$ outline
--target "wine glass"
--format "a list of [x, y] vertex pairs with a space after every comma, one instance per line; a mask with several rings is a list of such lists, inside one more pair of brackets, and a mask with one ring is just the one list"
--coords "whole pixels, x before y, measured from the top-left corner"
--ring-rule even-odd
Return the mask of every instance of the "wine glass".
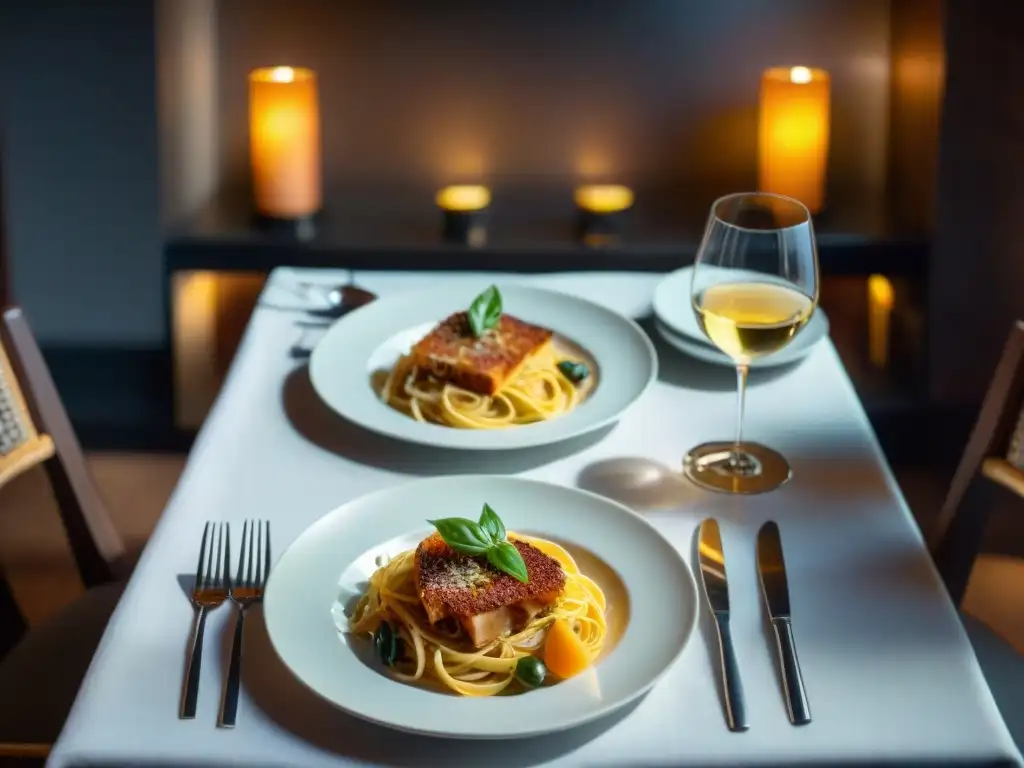
[[787, 482], [792, 472], [784, 456], [764, 445], [743, 440], [744, 403], [749, 365], [755, 359], [776, 352], [789, 344], [809, 320], [817, 304], [819, 292], [818, 260], [811, 216], [806, 207], [795, 199], [767, 193], [738, 193], [714, 201], [692, 274], [691, 301], [699, 325], [710, 341], [736, 363], [738, 391], [736, 432], [734, 441], [704, 443], [692, 449], [684, 459], [685, 474], [698, 485], [716, 491], [747, 494], [769, 491]]

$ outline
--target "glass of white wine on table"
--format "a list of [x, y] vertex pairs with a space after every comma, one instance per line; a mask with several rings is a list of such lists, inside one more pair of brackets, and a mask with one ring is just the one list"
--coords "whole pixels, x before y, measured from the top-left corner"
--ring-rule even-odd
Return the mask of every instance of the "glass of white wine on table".
[[715, 491], [744, 494], [767, 492], [787, 482], [791, 475], [790, 465], [782, 455], [766, 445], [743, 440], [744, 402], [750, 362], [778, 351], [790, 343], [807, 323], [817, 304], [819, 292], [818, 260], [811, 216], [806, 207], [794, 199], [766, 193], [738, 193], [717, 199], [712, 208], [695, 264], [690, 296], [698, 324], [711, 342], [736, 363], [738, 390], [735, 440], [700, 444], [689, 451], [684, 460], [684, 472], [697, 485]]

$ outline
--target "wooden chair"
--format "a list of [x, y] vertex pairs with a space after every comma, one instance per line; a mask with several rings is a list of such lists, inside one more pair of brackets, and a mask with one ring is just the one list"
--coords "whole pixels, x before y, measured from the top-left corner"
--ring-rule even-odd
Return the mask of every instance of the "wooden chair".
[[[124, 548], [92, 480], [81, 449], [44, 360], [21, 309], [9, 307], [0, 318], [0, 491], [12, 478], [42, 463], [48, 475], [72, 552], [86, 592], [50, 622], [29, 630], [5, 577], [0, 571], [0, 764], [32, 757], [42, 761], [59, 732], [120, 593], [119, 579], [127, 575]], [[0, 493], [0, 525], [3, 507]]]
[[[1024, 617], [1024, 559], [978, 555], [993, 505], [1002, 498], [1024, 497], [1024, 322], [1017, 321], [1013, 327], [940, 514], [930, 543], [934, 561], [954, 602], [963, 607], [969, 588], [982, 581], [999, 592], [998, 598], [1008, 597], [1017, 601], [1013, 609]], [[1024, 749], [1024, 656], [988, 626], [974, 617], [964, 614], [964, 623], [998, 705], [1017, 744]]]

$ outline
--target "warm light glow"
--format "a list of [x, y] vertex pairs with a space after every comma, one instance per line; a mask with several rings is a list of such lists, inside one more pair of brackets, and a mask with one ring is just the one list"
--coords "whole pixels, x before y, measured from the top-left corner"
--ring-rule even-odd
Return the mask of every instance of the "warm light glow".
[[294, 71], [291, 67], [274, 67], [271, 72], [270, 78], [273, 82], [284, 83], [292, 82], [295, 76]]
[[892, 309], [894, 302], [894, 290], [891, 281], [883, 275], [877, 274], [872, 274], [868, 280], [868, 289], [870, 300], [873, 306], [877, 306], [886, 309]]
[[580, 146], [576, 149], [573, 166], [574, 171], [581, 182], [593, 183], [615, 176], [617, 165], [615, 154], [608, 149], [608, 140], [583, 139]]
[[797, 66], [790, 69], [790, 82], [797, 84], [806, 84], [811, 82], [813, 76], [811, 71], [808, 67]]
[[829, 143], [830, 78], [826, 71], [805, 67], [768, 69], [762, 76], [760, 96], [758, 172], [760, 191], [785, 195], [800, 200], [814, 214], [823, 208]]
[[490, 191], [487, 187], [480, 185], [453, 185], [441, 189], [437, 194], [435, 199], [437, 206], [444, 210], [462, 212], [467, 212], [481, 210], [487, 207], [490, 203]]
[[255, 69], [250, 74], [250, 81], [257, 80], [264, 82], [281, 83], [291, 83], [297, 80], [310, 80], [315, 79], [315, 73], [311, 70], [304, 68], [296, 68], [288, 66], [275, 66]]
[[591, 213], [614, 213], [626, 210], [633, 205], [634, 193], [627, 187], [619, 185], [584, 185], [576, 189], [574, 195], [575, 204], [581, 209]]
[[881, 274], [874, 274], [869, 277], [867, 285], [868, 299], [868, 345], [869, 359], [874, 366], [881, 368], [888, 364], [891, 315], [894, 304], [894, 289], [890, 280]]
[[250, 146], [255, 204], [258, 211], [266, 215], [283, 218], [300, 218], [316, 213], [321, 205], [320, 131], [316, 74], [307, 69], [286, 67], [255, 69], [249, 76]]
[[217, 393], [216, 375], [214, 370], [217, 276], [215, 272], [187, 272], [174, 274], [171, 300], [175, 420], [178, 427], [195, 428], [201, 425]]

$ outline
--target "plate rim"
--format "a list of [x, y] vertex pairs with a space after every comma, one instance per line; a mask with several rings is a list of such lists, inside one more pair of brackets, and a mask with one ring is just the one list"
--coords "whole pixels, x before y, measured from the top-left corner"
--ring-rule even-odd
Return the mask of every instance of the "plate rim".
[[[581, 304], [622, 324], [646, 354], [647, 378], [629, 402], [607, 416], [577, 424], [567, 430], [552, 428], [547, 435], [530, 428], [557, 424], [564, 416], [538, 425], [527, 425], [511, 430], [473, 430], [427, 425], [440, 431], [428, 433], [413, 429], [406, 431], [389, 428], [386, 424], [362, 417], [355, 408], [344, 412], [333, 405], [314, 372], [319, 367], [330, 339], [336, 336], [349, 318], [356, 318], [359, 313], [383, 304], [396, 305], [400, 302], [436, 295], [438, 288], [417, 288], [399, 291], [376, 299], [372, 304], [354, 311], [336, 321], [318, 341], [310, 355], [307, 369], [312, 387], [321, 401], [331, 412], [365, 430], [404, 443], [443, 449], [478, 451], [518, 450], [557, 444], [592, 433], [622, 420], [649, 392], [658, 377], [659, 361], [655, 344], [637, 321], [605, 305], [571, 293], [516, 281], [514, 275], [505, 280], [481, 279], [480, 285], [494, 284], [501, 290], [521, 291], [547, 300], [566, 301]], [[446, 287], [449, 292], [467, 293], [473, 289], [461, 285]], [[570, 339], [593, 355], [586, 343], [576, 338]], [[487, 440], [485, 434], [503, 434], [503, 439]], [[383, 345], [387, 338], [378, 340]]]
[[[684, 273], [692, 273], [694, 265], [687, 265], [664, 275], [655, 288], [652, 296], [651, 309], [655, 328], [664, 341], [677, 350], [709, 364], [735, 367], [735, 364], [703, 338], [700, 338], [670, 322], [658, 309], [658, 297], [664, 286]], [[796, 364], [812, 353], [819, 344], [830, 338], [831, 323], [825, 310], [816, 305], [808, 325], [815, 323], [820, 330], [818, 338], [797, 346], [788, 346], [782, 350], [754, 361], [750, 365], [751, 370], [772, 368]]]
[[[675, 332], [658, 317], [654, 317], [655, 328], [664, 342], [675, 350], [706, 364], [735, 369], [736, 364], [722, 353], [714, 348], [703, 348], [700, 344], [681, 334]], [[777, 368], [797, 365], [804, 361], [827, 337], [823, 337], [809, 346], [801, 349], [790, 357], [777, 357], [784, 352], [754, 360], [749, 366], [751, 371], [761, 371]]]
[[[529, 477], [495, 474], [458, 474], [415, 479], [377, 489], [351, 499], [331, 509], [305, 526], [275, 561], [266, 585], [263, 605], [264, 621], [268, 638], [275, 655], [291, 676], [320, 701], [350, 716], [394, 731], [436, 738], [450, 738], [475, 741], [491, 741], [514, 740], [567, 731], [610, 715], [628, 706], [650, 692], [678, 663], [693, 641], [700, 621], [701, 607], [701, 592], [692, 568], [680, 550], [643, 515], [616, 500], [586, 489]], [[679, 647], [672, 652], [670, 660], [649, 680], [628, 695], [600, 705], [590, 711], [550, 726], [540, 726], [511, 733], [442, 731], [395, 724], [348, 707], [322, 694], [296, 672], [284, 657], [274, 636], [268, 606], [275, 604], [265, 598], [272, 593], [277, 567], [315, 527], [332, 517], [343, 514], [343, 510], [350, 505], [386, 496], [405, 486], [452, 482], [460, 478], [556, 489], [569, 492], [616, 509], [618, 514], [628, 517], [662, 541], [673, 554], [686, 578], [674, 584], [685, 593], [692, 607]], [[338, 577], [344, 573], [351, 563], [339, 563]], [[389, 681], [400, 687], [399, 681]], [[615, 570], [614, 563], [607, 564]]]

